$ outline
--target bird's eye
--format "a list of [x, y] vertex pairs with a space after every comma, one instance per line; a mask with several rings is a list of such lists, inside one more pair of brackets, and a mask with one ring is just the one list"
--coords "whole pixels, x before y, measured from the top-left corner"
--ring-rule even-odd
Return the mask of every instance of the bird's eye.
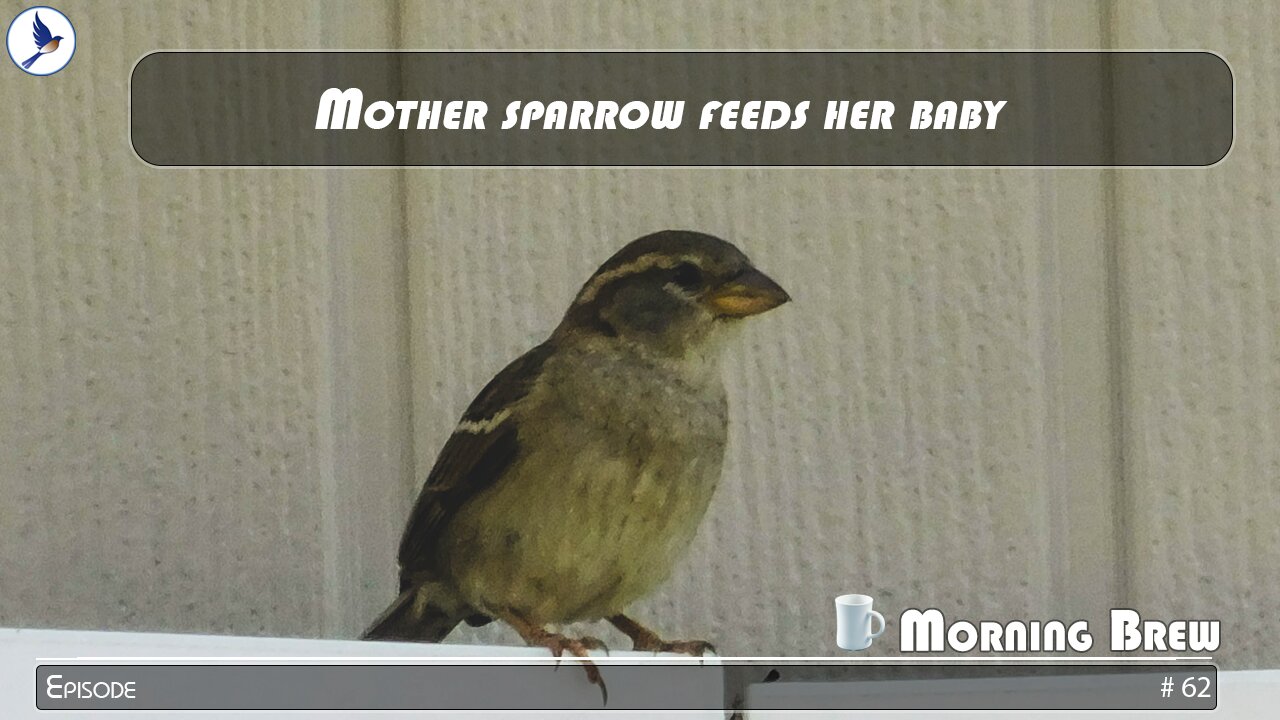
[[673, 279], [676, 284], [687, 290], [693, 290], [701, 286], [703, 281], [703, 274], [700, 268], [689, 262], [682, 262], [673, 269]]

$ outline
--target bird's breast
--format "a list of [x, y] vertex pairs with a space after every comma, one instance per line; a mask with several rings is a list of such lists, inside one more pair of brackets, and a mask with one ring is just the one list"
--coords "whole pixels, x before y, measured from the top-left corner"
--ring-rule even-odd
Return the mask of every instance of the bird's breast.
[[618, 611], [663, 581], [694, 536], [719, 480], [726, 436], [725, 396], [718, 374], [702, 385], [643, 367], [580, 368], [571, 388], [550, 383], [536, 391], [537, 421], [520, 424], [520, 455], [506, 478], [468, 504], [450, 526], [448, 566], [465, 594], [481, 607], [514, 607], [543, 623], [597, 618]]

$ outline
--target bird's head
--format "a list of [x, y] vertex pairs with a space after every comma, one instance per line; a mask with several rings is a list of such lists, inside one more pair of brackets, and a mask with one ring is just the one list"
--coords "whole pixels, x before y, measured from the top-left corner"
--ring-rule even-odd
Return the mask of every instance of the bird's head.
[[64, 36], [55, 36], [51, 39], [54, 41], [60, 41], [65, 38], [62, 37]]
[[599, 267], [579, 292], [557, 331], [562, 334], [615, 336], [668, 355], [683, 356], [689, 351], [701, 348], [717, 329], [777, 307], [791, 298], [778, 284], [754, 267], [746, 255], [729, 242], [698, 232], [669, 230], [648, 235], [629, 243]]

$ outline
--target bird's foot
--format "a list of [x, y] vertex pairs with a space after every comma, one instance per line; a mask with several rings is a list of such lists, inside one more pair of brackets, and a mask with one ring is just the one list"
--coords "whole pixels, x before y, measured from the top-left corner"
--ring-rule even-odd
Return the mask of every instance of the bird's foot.
[[622, 613], [608, 617], [608, 621], [633, 640], [634, 651], [646, 651], [685, 654], [701, 658], [708, 653], [717, 654], [714, 646], [709, 642], [698, 640], [664, 641], [653, 631]]
[[559, 633], [549, 631], [545, 627], [530, 620], [519, 612], [509, 610], [495, 614], [512, 626], [528, 645], [547, 647], [557, 659], [556, 668], [560, 665], [560, 659], [566, 652], [578, 658], [590, 683], [598, 686], [601, 692], [603, 704], [607, 706], [608, 692], [599, 669], [589, 658], [590, 650], [603, 650], [608, 654], [608, 648], [601, 640], [591, 637], [571, 638]]
[[684, 654], [696, 657], [701, 657], [709, 653], [716, 654], [716, 649], [710, 642], [698, 640], [663, 641], [654, 634], [650, 638], [636, 639], [633, 650], [640, 651], [650, 651], [656, 653], [667, 653]]
[[589, 657], [589, 652], [593, 650], [603, 650], [607, 656], [610, 650], [604, 642], [594, 637], [586, 636], [579, 638], [573, 638], [557, 633], [547, 633], [545, 638], [541, 639], [538, 644], [548, 647], [557, 658], [561, 657], [566, 651], [575, 656], [584, 658]]
[[559, 665], [559, 660], [566, 652], [578, 658], [583, 658], [580, 663], [584, 670], [590, 683], [599, 686], [603, 702], [607, 706], [608, 698], [608, 692], [598, 666], [588, 658], [591, 650], [603, 650], [608, 655], [608, 647], [604, 642], [596, 638], [587, 636], [579, 638], [573, 638], [557, 633], [547, 632], [537, 639], [536, 643], [548, 648], [557, 659], [557, 669]]

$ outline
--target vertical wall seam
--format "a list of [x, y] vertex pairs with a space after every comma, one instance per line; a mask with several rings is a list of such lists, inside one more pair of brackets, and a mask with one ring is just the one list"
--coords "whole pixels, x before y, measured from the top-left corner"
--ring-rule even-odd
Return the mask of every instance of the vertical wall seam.
[[[412, 501], [418, 490], [418, 478], [416, 440], [418, 434], [415, 397], [415, 366], [413, 335], [414, 329], [410, 262], [412, 258], [410, 238], [411, 232], [408, 181], [409, 167], [402, 167], [395, 170], [396, 178], [394, 185], [398, 198], [397, 204], [400, 213], [399, 224], [398, 253], [401, 263], [396, 279], [396, 295], [399, 306], [404, 309], [398, 334], [399, 338], [398, 348], [403, 354], [404, 362], [401, 366], [405, 375], [403, 382], [405, 389], [403, 397], [405, 418], [408, 426], [408, 433], [406, 455], [408, 501]], [[405, 36], [405, 0], [398, 0], [393, 5], [391, 16], [393, 45], [394, 49], [401, 50], [410, 47]], [[400, 86], [403, 91], [403, 79], [401, 75]]]
[[[1036, 227], [1039, 234], [1039, 302], [1041, 369], [1043, 380], [1043, 417], [1041, 446], [1044, 453], [1044, 490], [1039, 509], [1041, 525], [1046, 531], [1046, 592], [1047, 610], [1056, 616], [1064, 606], [1070, 570], [1070, 538], [1064, 514], [1052, 509], [1068, 507], [1066, 467], [1066, 432], [1064, 416], [1063, 388], [1065, 381], [1060, 334], [1064, 315], [1062, 289], [1061, 266], [1057, 261], [1060, 250], [1058, 236], [1055, 232], [1055, 198], [1058, 188], [1053, 171], [1040, 170], [1036, 172], [1038, 191]], [[1054, 15], [1044, 5], [1037, 3], [1032, 6], [1032, 18], [1035, 46], [1042, 49], [1053, 46]]]
[[[1113, 510], [1117, 602], [1123, 606], [1132, 606], [1129, 565], [1132, 552], [1133, 533], [1126, 520], [1132, 513], [1126, 450], [1128, 432], [1125, 402], [1126, 398], [1125, 345], [1127, 338], [1123, 293], [1119, 225], [1119, 198], [1117, 169], [1102, 170], [1102, 188], [1103, 196], [1102, 223], [1107, 313], [1106, 344], [1108, 355], [1110, 417], [1113, 436], [1111, 464], [1113, 469], [1115, 506]], [[1117, 8], [1114, 0], [1100, 0], [1101, 34], [1104, 49], [1117, 50]], [[1115, 78], [1110, 76], [1104, 86], [1103, 109], [1104, 115], [1114, 118]], [[1117, 129], [1114, 122], [1103, 125], [1107, 143], [1114, 149]]]
[[337, 194], [332, 181], [325, 180], [323, 193], [326, 203], [326, 225], [328, 236], [324, 241], [323, 272], [328, 276], [327, 289], [319, 330], [322, 340], [317, 344], [327, 355], [320, 360], [320, 378], [317, 440], [320, 453], [321, 531], [324, 583], [321, 632], [324, 637], [336, 637], [340, 621], [342, 593], [339, 574], [341, 543], [337, 517], [338, 496], [336, 423], [338, 418], [336, 380], [338, 351], [335, 344], [339, 341], [336, 327], [340, 317], [337, 298], [343, 295], [333, 286], [339, 279], [334, 271], [337, 231], [334, 207]]
[[[318, 346], [325, 355], [317, 359], [320, 378], [317, 417], [317, 441], [320, 460], [318, 487], [321, 496], [320, 533], [323, 576], [320, 634], [325, 637], [342, 637], [361, 625], [362, 567], [378, 557], [393, 557], [396, 546], [365, 548], [360, 533], [351, 531], [349, 494], [354, 472], [359, 470], [354, 458], [364, 444], [358, 433], [370, 431], [357, 412], [360, 392], [349, 382], [355, 373], [365, 372], [355, 365], [369, 360], [352, 357], [360, 341], [353, 333], [360, 294], [354, 284], [373, 280], [360, 271], [352, 243], [385, 241], [385, 237], [352, 238], [346, 225], [352, 191], [363, 179], [359, 170], [315, 170], [323, 176], [314, 199], [322, 202], [328, 236], [321, 241], [326, 294], [319, 309]], [[386, 351], [399, 354], [386, 364], [389, 383], [400, 391], [385, 410], [402, 418], [398, 431], [404, 441], [399, 458], [387, 458], [376, 466], [384, 469], [399, 468], [401, 476], [368, 478], [369, 482], [395, 482], [397, 496], [409, 496], [415, 486], [411, 338], [407, 186], [404, 169], [367, 171], [375, 173], [393, 172], [389, 212], [396, 214], [370, 231], [400, 233], [388, 243], [393, 255], [390, 282], [393, 296], [390, 310], [398, 314], [393, 340]], [[395, 3], [388, 14], [388, 25], [379, 38], [383, 48], [399, 48], [402, 44], [401, 31], [402, 3]], [[322, 38], [343, 38], [345, 11], [329, 9], [321, 17]], [[372, 518], [356, 518], [353, 522], [371, 522]], [[398, 525], [399, 517], [386, 520]]]
[[1071, 539], [1066, 515], [1070, 512], [1067, 474], [1065, 412], [1065, 369], [1062, 362], [1063, 344], [1060, 337], [1061, 324], [1064, 320], [1062, 267], [1058, 261], [1059, 239], [1054, 230], [1056, 219], [1054, 200], [1057, 189], [1052, 175], [1042, 171], [1038, 181], [1037, 224], [1039, 235], [1040, 318], [1041, 373], [1044, 379], [1043, 401], [1042, 449], [1044, 453], [1045, 490], [1040, 503], [1041, 522], [1046, 531], [1048, 610], [1056, 615], [1069, 605], [1066, 598], [1070, 583]]
[[[1056, 615], [1100, 619], [1126, 596], [1120, 581], [1125, 567], [1125, 551], [1119, 536], [1126, 510], [1118, 495], [1120, 438], [1119, 333], [1115, 323], [1118, 298], [1113, 216], [1114, 177], [1105, 170], [1036, 170], [1039, 196], [1036, 225], [1040, 237], [1041, 362], [1044, 381], [1042, 444], [1046, 489], [1042, 495], [1040, 512], [1048, 541], [1046, 609]], [[1036, 45], [1041, 48], [1111, 48], [1111, 34], [1102, 30], [1109, 23], [1110, 8], [1101, 0], [1087, 7], [1037, 9], [1034, 16]], [[1100, 112], [1111, 112], [1114, 90], [1108, 82], [1098, 97]], [[1115, 129], [1105, 125], [1097, 143], [1113, 146]], [[1046, 98], [1055, 91], [1047, 86], [1040, 91]]]
[[[323, 305], [318, 314], [320, 336], [317, 345], [325, 354], [318, 362], [319, 379], [317, 419], [317, 440], [319, 457], [320, 523], [321, 558], [323, 579], [320, 633], [323, 637], [336, 637], [340, 621], [342, 598], [339, 570], [340, 539], [337, 525], [338, 483], [337, 476], [336, 398], [337, 350], [338, 297], [342, 295], [334, 284], [342, 279], [334, 272], [338, 225], [335, 215], [337, 177], [325, 173], [320, 194], [324, 201], [326, 237], [322, 243], [321, 271], [326, 278]], [[332, 8], [327, 8], [320, 15], [321, 36], [336, 29]]]

